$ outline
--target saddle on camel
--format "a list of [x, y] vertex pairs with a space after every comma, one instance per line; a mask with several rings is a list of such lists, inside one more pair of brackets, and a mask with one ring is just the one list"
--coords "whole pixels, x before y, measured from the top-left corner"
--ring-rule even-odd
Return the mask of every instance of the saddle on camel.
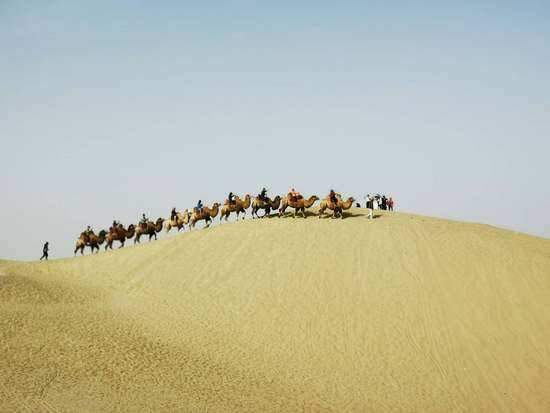
[[303, 198], [303, 197], [298, 190], [297, 192], [293, 187], [289, 192], [288, 194], [289, 198], [292, 202], [295, 202]]

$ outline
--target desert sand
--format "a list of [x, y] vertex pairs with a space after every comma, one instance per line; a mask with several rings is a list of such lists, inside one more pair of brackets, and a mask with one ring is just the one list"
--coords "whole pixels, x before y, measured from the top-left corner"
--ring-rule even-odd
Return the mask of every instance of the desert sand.
[[353, 216], [343, 220], [277, 218], [229, 223], [95, 256], [27, 263], [0, 260], [0, 412], [180, 411], [187, 412], [354, 412], [376, 411], [431, 412], [472, 411], [550, 412], [550, 241], [485, 225], [464, 223], [399, 213], [387, 213], [367, 221], [364, 210], [351, 209]]

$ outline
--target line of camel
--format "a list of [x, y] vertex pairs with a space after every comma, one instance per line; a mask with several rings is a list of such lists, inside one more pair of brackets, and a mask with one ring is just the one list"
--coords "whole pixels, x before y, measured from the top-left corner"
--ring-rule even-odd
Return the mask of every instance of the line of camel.
[[[82, 232], [76, 242], [74, 253], [80, 252], [83, 256], [85, 247], [91, 247], [92, 255], [96, 249], [98, 253], [101, 245], [105, 243], [105, 250], [112, 249], [114, 241], [120, 242], [119, 248], [123, 247], [126, 240], [134, 238], [134, 244], [139, 243], [142, 236], [148, 236], [150, 242], [153, 237], [157, 240], [157, 233], [161, 232], [164, 224], [167, 234], [174, 227], [179, 231], [188, 226], [191, 231], [198, 221], [205, 221], [205, 227], [209, 227], [213, 219], [220, 213], [220, 221], [227, 220], [232, 213], [236, 213], [236, 221], [242, 212], [244, 220], [247, 209], [251, 206], [252, 218], [263, 218], [270, 215], [272, 211], [278, 211], [278, 216], [283, 217], [289, 207], [294, 209], [294, 218], [299, 213], [307, 219], [306, 210], [311, 207], [319, 200], [319, 196], [313, 195], [306, 199], [300, 195], [296, 196], [289, 194], [283, 197], [277, 196], [273, 199], [257, 196], [253, 201], [248, 193], [243, 199], [237, 196], [231, 204], [227, 199], [222, 207], [217, 201], [210, 207], [204, 207], [199, 210], [195, 207], [191, 213], [187, 208], [184, 212], [176, 212], [174, 219], [165, 220], [164, 218], [159, 218], [155, 221], [140, 222], [138, 225], [130, 224], [126, 229], [121, 223], [107, 230], [101, 230], [97, 235], [92, 231]], [[343, 200], [340, 194], [336, 193], [336, 197], [332, 199], [328, 196], [320, 201], [319, 212], [319, 218], [330, 216], [328, 211], [332, 211], [332, 218], [344, 218], [343, 211], [350, 209], [355, 201], [353, 197]], [[257, 215], [260, 210], [264, 210], [263, 215]]]

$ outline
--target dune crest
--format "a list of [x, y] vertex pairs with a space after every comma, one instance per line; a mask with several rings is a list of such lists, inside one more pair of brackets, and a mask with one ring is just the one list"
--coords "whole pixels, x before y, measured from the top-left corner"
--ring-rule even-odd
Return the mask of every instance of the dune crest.
[[149, 244], [90, 256], [37, 263], [0, 262], [0, 411], [260, 411], [264, 412], [465, 411], [550, 411], [550, 241], [488, 226], [393, 213], [368, 221], [362, 209], [350, 208], [351, 217], [344, 220], [278, 218], [241, 222], [188, 233]]

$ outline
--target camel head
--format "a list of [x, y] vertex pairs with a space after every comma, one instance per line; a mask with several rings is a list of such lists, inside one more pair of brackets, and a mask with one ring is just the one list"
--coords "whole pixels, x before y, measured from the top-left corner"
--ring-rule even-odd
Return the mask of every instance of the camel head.
[[213, 219], [214, 218], [218, 215], [218, 210], [220, 206], [220, 203], [217, 202], [213, 204], [211, 209], [210, 211], [210, 215]]

